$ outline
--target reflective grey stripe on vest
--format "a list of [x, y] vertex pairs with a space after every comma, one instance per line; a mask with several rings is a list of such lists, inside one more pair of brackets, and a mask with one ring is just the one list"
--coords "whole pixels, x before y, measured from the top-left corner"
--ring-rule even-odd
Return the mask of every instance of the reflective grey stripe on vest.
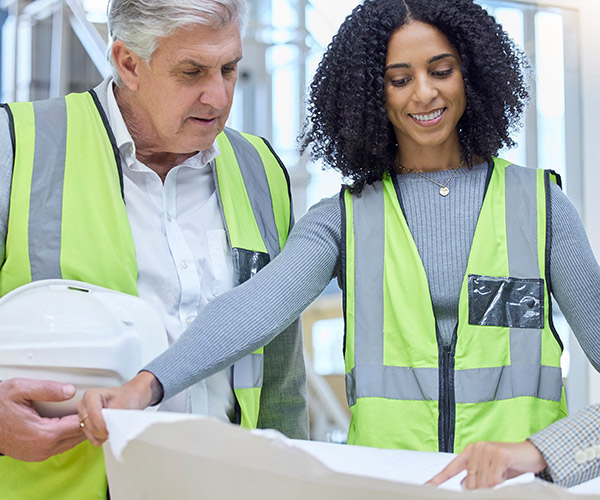
[[261, 354], [253, 353], [236, 362], [233, 367], [233, 385], [234, 389], [261, 388], [263, 383], [263, 355]]
[[32, 177], [28, 234], [29, 254], [33, 281], [49, 278], [62, 277], [60, 265], [62, 210], [62, 197], [65, 168], [67, 120], [65, 98], [56, 98], [33, 103], [35, 122], [35, 145]]
[[383, 287], [384, 279], [385, 227], [385, 209], [382, 183], [376, 183], [365, 187], [361, 196], [352, 198], [352, 203], [354, 243], [354, 268], [355, 272], [354, 283], [355, 330], [354, 346], [355, 364], [383, 366], [383, 337], [384, 303]]
[[349, 407], [353, 406], [358, 398], [367, 397], [378, 397], [388, 399], [420, 401], [421, 400], [438, 400], [438, 368], [417, 368], [375, 365], [357, 365], [346, 376], [346, 388]]
[[[365, 187], [362, 197], [352, 197], [355, 265], [355, 367], [346, 376], [346, 389], [349, 406], [353, 406], [359, 398], [372, 397], [401, 400], [438, 400], [438, 369], [383, 366], [383, 293], [385, 208], [382, 183]], [[556, 401], [561, 400], [562, 376], [560, 367], [541, 366], [541, 336], [539, 330], [510, 328], [511, 358], [512, 364], [508, 366], [475, 369], [455, 370], [455, 403], [472, 403], [501, 400], [524, 396]], [[531, 193], [537, 193], [536, 174], [513, 166], [506, 169], [506, 190], [512, 194], [506, 196], [506, 212], [508, 256], [511, 276], [540, 277], [537, 256], [537, 203]], [[528, 238], [523, 242], [522, 227], [527, 228]], [[517, 183], [521, 189], [515, 189]]]
[[226, 127], [224, 131], [231, 144], [238, 163], [254, 215], [271, 260], [280, 252], [279, 235], [275, 221], [272, 199], [267, 177], [260, 154], [253, 145], [242, 136], [240, 132]]
[[[511, 277], [541, 277], [538, 260], [538, 234], [537, 193], [537, 184], [536, 171], [509, 165], [505, 171], [505, 200], [507, 247], [509, 273]], [[512, 365], [528, 365], [541, 363], [541, 333], [540, 329], [520, 328], [510, 328], [510, 357]]]
[[[455, 370], [455, 403], [473, 403], [502, 400], [525, 396], [530, 396], [545, 400], [560, 401], [561, 397], [562, 377], [561, 369], [557, 367], [528, 365], [529, 366], [508, 366], [459, 370]], [[438, 399], [438, 368], [414, 368], [390, 366], [357, 365], [346, 377], [348, 404], [353, 406], [358, 398], [371, 397], [399, 400], [426, 401]]]

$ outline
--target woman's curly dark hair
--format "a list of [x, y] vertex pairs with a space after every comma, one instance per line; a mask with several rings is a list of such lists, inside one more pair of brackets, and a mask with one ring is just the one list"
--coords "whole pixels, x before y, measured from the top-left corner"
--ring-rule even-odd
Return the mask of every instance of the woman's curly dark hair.
[[528, 90], [523, 72], [528, 67], [525, 56], [514, 44], [493, 17], [471, 0], [365, 0], [346, 19], [333, 39], [319, 65], [310, 88], [307, 119], [300, 138], [300, 151], [310, 150], [313, 159], [322, 159], [326, 165], [339, 171], [351, 185], [353, 191], [359, 193], [365, 185], [381, 180], [386, 170], [391, 172], [397, 149], [396, 138], [385, 108], [384, 77], [388, 41], [399, 28], [412, 21], [424, 22], [438, 28], [456, 49], [460, 57], [466, 96], [466, 110], [457, 125], [463, 160], [470, 167], [473, 154], [488, 160], [504, 147], [515, 146], [509, 134], [520, 122], [520, 118], [528, 99]]

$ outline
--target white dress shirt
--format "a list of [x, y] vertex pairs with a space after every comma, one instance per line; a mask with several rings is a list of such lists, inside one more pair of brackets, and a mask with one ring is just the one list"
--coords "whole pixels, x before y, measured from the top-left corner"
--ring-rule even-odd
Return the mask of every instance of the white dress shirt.
[[[139, 296], [151, 304], [163, 319], [170, 343], [174, 342], [194, 319], [199, 309], [215, 297], [233, 287], [233, 267], [222, 216], [218, 204], [216, 190], [210, 163], [220, 154], [216, 142], [208, 149], [200, 152], [169, 171], [163, 183], [158, 174], [136, 159], [135, 146], [116, 102], [112, 81], [108, 86], [109, 121], [121, 156], [123, 171], [126, 208], [135, 244], [138, 273], [137, 281]], [[161, 410], [197, 413], [230, 420], [234, 417], [235, 400], [232, 388], [232, 370], [229, 368], [204, 380], [161, 404]]]

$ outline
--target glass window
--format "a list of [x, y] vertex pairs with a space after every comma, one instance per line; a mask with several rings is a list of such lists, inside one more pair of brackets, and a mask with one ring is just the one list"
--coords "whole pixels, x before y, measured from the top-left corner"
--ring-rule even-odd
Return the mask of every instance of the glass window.
[[[298, 47], [291, 44], [277, 44], [267, 50], [267, 69], [271, 75], [272, 81], [272, 103], [274, 124], [271, 139], [277, 151], [294, 151], [296, 147], [296, 141], [299, 129], [300, 111], [301, 106], [299, 100], [299, 68]], [[290, 106], [290, 103], [298, 103], [298, 106]], [[285, 106], [286, 112], [281, 112]]]
[[535, 42], [536, 51], [535, 55], [536, 77], [536, 102], [538, 133], [538, 167], [543, 168], [553, 169], [562, 175], [566, 185], [565, 126], [565, 84], [563, 19], [559, 13], [551, 12], [538, 12], [535, 17]]
[[[521, 50], [525, 50], [524, 17], [523, 12], [517, 8], [500, 7], [494, 8], [486, 4], [486, 10], [492, 14], [503, 27], [513, 41]], [[525, 129], [521, 128], [513, 132], [512, 137], [516, 144], [515, 148], [501, 151], [499, 155], [507, 160], [519, 165], [527, 165], [527, 147]]]
[[294, 28], [298, 26], [298, 11], [296, 7], [296, 2], [292, 2], [288, 0], [271, 1], [272, 15], [272, 23], [273, 27], [283, 29], [290, 28]]
[[82, 4], [86, 12], [86, 15], [89, 21], [95, 23], [107, 23], [107, 0], [82, 0]]
[[[359, 3], [355, 0], [314, 0], [308, 4], [306, 14], [306, 26], [311, 39], [311, 50], [307, 60], [307, 84], [308, 86], [326, 48], [344, 20]], [[333, 169], [323, 169], [322, 163], [310, 163], [305, 167], [310, 175], [310, 179], [306, 189], [306, 206], [309, 207], [323, 198], [335, 195], [339, 192], [342, 181], [341, 175]]]
[[322, 375], [343, 375], [345, 372], [343, 356], [343, 346], [344, 324], [343, 320], [340, 316], [340, 318], [324, 319], [317, 321], [313, 324], [312, 331], [313, 365], [315, 373]]

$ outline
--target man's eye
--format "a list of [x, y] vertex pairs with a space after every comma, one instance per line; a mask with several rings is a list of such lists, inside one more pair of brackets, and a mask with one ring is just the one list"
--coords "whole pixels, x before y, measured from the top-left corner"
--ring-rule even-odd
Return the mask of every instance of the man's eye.
[[197, 70], [193, 70], [195, 71], [184, 71], [183, 74], [190, 77], [195, 76], [199, 74], [199, 71]]

